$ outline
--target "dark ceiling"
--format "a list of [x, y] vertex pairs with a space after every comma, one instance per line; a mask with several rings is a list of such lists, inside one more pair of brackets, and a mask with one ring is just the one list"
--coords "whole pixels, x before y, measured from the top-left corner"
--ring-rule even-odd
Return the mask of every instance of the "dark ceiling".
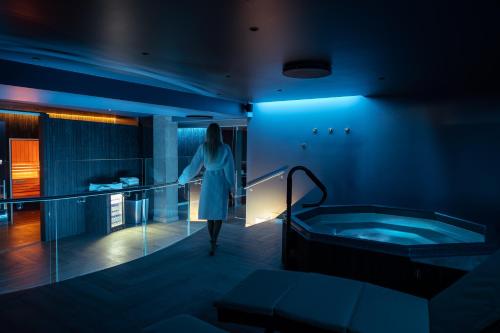
[[[500, 62], [500, 1], [479, 1], [462, 4], [458, 1], [382, 1], [286, 0], [199, 0], [164, 1], [124, 0], [50, 1], [4, 0], [0, 2], [0, 58], [62, 69], [241, 101], [262, 101], [355, 95], [396, 95], [461, 93], [468, 91], [496, 90], [499, 86]], [[281, 74], [283, 62], [302, 59], [331, 60], [334, 74], [322, 79], [301, 80], [285, 77]], [[249, 27], [258, 27], [258, 31], [251, 31]]]

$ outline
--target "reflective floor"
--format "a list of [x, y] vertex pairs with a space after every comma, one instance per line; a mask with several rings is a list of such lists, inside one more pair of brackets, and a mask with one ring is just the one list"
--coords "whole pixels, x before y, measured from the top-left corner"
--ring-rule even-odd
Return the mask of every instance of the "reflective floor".
[[41, 237], [40, 234], [40, 210], [24, 210], [22, 211], [14, 211], [14, 224], [10, 225], [4, 224], [0, 225], [0, 252], [2, 252], [6, 249], [10, 249], [14, 247], [24, 246], [39, 242]]
[[386, 214], [368, 213], [341, 213], [337, 214], [327, 214], [316, 216], [305, 221], [311, 228], [313, 232], [344, 237], [353, 238], [404, 245], [444, 244], [447, 243], [466, 243], [485, 242], [484, 235], [472, 231], [435, 220]]
[[105, 236], [98, 236], [86, 234], [64, 238], [56, 242], [40, 242], [22, 243], [12, 247], [12, 238], [15, 233], [11, 233], [11, 237], [4, 237], [6, 242], [0, 251], [0, 293], [4, 293], [37, 286], [67, 279], [121, 264], [139, 258], [175, 243], [203, 228], [206, 224], [202, 222], [188, 223], [184, 221], [167, 223], [149, 223], [145, 228], [141, 226], [133, 227], [117, 231]]
[[253, 271], [260, 268], [268, 269], [281, 267], [281, 242], [282, 224], [269, 222], [246, 228], [241, 224], [224, 224], [221, 231], [218, 250], [216, 256], [208, 256], [209, 245], [206, 230], [201, 230], [169, 247], [137, 260], [113, 267], [109, 269], [67, 280], [60, 283], [8, 294], [0, 295], [0, 319], [2, 332], [139, 332], [178, 314], [190, 314], [230, 332], [252, 333], [264, 331], [260, 328], [224, 323], [217, 320], [217, 315], [213, 303]]

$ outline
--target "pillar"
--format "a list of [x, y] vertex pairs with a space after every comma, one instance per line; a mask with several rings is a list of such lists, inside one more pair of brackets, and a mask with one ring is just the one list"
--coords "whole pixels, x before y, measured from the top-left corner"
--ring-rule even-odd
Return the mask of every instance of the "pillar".
[[[153, 176], [155, 184], [175, 182], [178, 176], [177, 128], [177, 123], [172, 121], [172, 117], [162, 116], [153, 116]], [[178, 220], [178, 190], [176, 185], [160, 191], [154, 191], [154, 196], [153, 219], [159, 222], [169, 222]]]

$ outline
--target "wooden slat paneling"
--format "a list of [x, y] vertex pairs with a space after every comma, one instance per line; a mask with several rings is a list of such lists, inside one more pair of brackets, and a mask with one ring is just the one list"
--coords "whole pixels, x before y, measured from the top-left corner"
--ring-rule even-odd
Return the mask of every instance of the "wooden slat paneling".
[[[41, 128], [41, 143], [42, 195], [60, 195], [77, 193], [87, 191], [90, 182], [109, 182], [118, 181], [121, 176], [142, 176], [142, 166], [140, 140], [140, 128], [135, 126], [117, 125], [56, 119], [44, 116], [40, 118]], [[90, 207], [85, 203], [79, 203], [75, 200], [66, 200], [44, 204], [42, 208], [43, 234], [44, 240], [50, 240], [55, 238], [55, 223], [58, 222], [58, 238], [73, 235], [85, 232], [85, 222], [86, 210]]]
[[0, 121], [5, 121], [6, 125], [6, 134], [7, 138], [38, 138], [38, 116], [28, 115], [14, 114], [0, 113]]

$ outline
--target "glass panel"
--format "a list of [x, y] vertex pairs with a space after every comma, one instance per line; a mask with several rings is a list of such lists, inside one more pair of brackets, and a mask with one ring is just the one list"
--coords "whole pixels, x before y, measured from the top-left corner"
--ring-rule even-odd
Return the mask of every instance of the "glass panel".
[[235, 127], [234, 129], [233, 142], [233, 153], [235, 160], [235, 187], [236, 185], [235, 194], [232, 204], [233, 210], [233, 219], [237, 222], [244, 223], [246, 218], [246, 189], [245, 191], [246, 183], [246, 127]]
[[194, 222], [204, 222], [206, 221], [198, 218], [201, 189], [202, 185], [202, 181], [200, 178], [192, 181], [186, 185], [188, 189], [189, 197], [189, 221]]
[[[164, 248], [204, 228], [206, 224], [198, 219], [199, 194], [202, 184], [200, 179], [196, 179], [184, 186], [180, 186], [176, 183], [158, 186], [145, 190], [132, 186], [115, 193], [88, 192], [77, 197], [54, 199], [45, 199], [41, 202], [26, 199], [21, 202], [1, 204], [0, 210], [14, 218], [2, 220], [0, 226], [0, 293], [23, 289], [45, 284], [57, 282], [117, 265], [139, 258]], [[279, 203], [270, 210], [267, 204], [274, 201], [265, 198], [264, 186], [275, 186], [276, 181], [284, 190], [284, 182], [281, 176], [263, 181], [251, 188], [251, 195], [264, 196], [264, 202], [256, 206], [254, 217], [261, 218], [258, 222], [276, 217], [284, 206], [285, 195], [272, 199]]]
[[37, 203], [21, 203], [17, 204], [2, 204], [2, 210], [15, 218], [8, 220], [4, 219], [0, 224], [0, 293], [4, 293], [33, 287], [54, 282], [57, 278], [56, 259], [55, 254], [57, 250], [55, 242], [52, 241], [57, 230], [53, 229], [40, 230], [40, 219], [39, 212], [36, 208]]
[[282, 220], [282, 215], [286, 210], [286, 187], [285, 172], [265, 178], [255, 184], [253, 180], [249, 182], [251, 186], [246, 191], [246, 226], [249, 226], [275, 219]]
[[[142, 222], [141, 210], [142, 206], [142, 192], [123, 192], [113, 194], [99, 195], [66, 200], [58, 200], [50, 204], [52, 213], [56, 215], [57, 238], [57, 258], [59, 281], [107, 268], [139, 258], [148, 253], [144, 235], [146, 226]], [[139, 202], [138, 212], [135, 201]], [[138, 215], [138, 220], [133, 219]]]
[[[179, 241], [204, 227], [205, 223], [193, 223], [188, 219], [185, 218], [189, 209], [189, 202], [184, 197], [189, 198], [189, 186], [182, 187], [174, 186], [163, 188], [150, 191], [150, 197], [155, 208], [150, 213], [146, 233], [147, 237], [148, 253], [151, 253], [169, 246]], [[172, 197], [181, 198], [180, 203], [175, 203], [175, 200], [171, 200]]]

